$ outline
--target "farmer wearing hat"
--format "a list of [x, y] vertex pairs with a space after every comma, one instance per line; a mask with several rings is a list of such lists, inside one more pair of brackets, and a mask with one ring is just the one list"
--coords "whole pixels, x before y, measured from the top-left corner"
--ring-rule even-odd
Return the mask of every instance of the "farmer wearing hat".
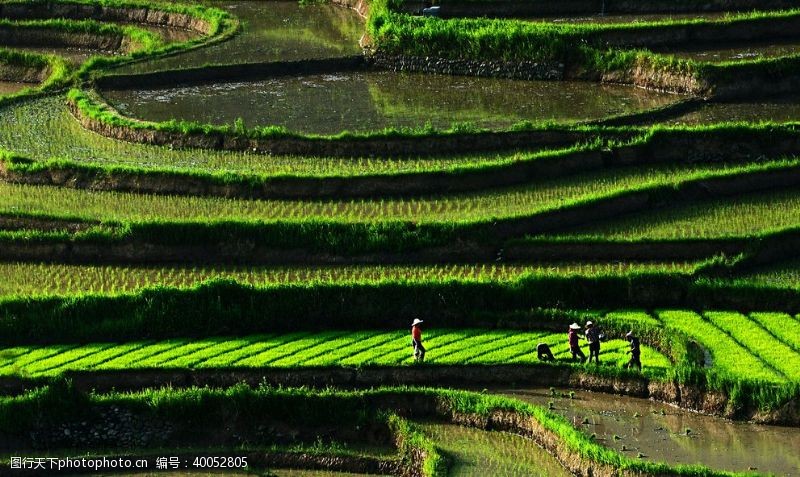
[[569, 326], [568, 336], [570, 352], [571, 352], [573, 361], [579, 358], [581, 363], [584, 363], [586, 360], [586, 355], [582, 351], [579, 344], [579, 336], [578, 331], [581, 327], [576, 323], [574, 323]]
[[597, 365], [599, 364], [600, 342], [600, 334], [599, 329], [595, 326], [592, 321], [587, 321], [585, 335], [587, 340], [589, 344], [589, 360], [590, 364], [593, 356]]
[[634, 336], [632, 331], [630, 331], [626, 334], [626, 338], [630, 344], [630, 349], [628, 352], [631, 356], [629, 362], [624, 366], [627, 368], [637, 367], [640, 371], [642, 367], [640, 359], [640, 342], [638, 338]]
[[414, 319], [412, 323], [411, 331], [412, 339], [413, 354], [414, 358], [417, 362], [423, 362], [425, 355], [425, 349], [422, 344], [422, 331], [420, 326], [424, 321], [419, 319]]

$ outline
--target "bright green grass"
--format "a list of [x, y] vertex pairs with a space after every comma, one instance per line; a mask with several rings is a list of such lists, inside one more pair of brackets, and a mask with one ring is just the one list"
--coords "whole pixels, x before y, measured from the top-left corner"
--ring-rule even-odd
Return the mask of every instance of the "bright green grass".
[[525, 154], [507, 153], [445, 157], [396, 159], [388, 158], [330, 158], [264, 155], [241, 152], [202, 150], [184, 150], [118, 141], [84, 130], [70, 114], [63, 97], [54, 96], [32, 100], [0, 109], [0, 147], [37, 160], [60, 158], [89, 164], [112, 165], [173, 170], [195, 170], [209, 172], [225, 171], [276, 176], [284, 175], [301, 176], [355, 176], [403, 173], [450, 169], [467, 166], [510, 163], [520, 159]]
[[301, 267], [218, 266], [77, 265], [37, 263], [0, 263], [0, 295], [34, 296], [51, 295], [76, 295], [88, 293], [112, 294], [133, 291], [158, 285], [188, 289], [210, 279], [229, 279], [253, 285], [323, 282], [328, 283], [356, 282], [445, 280], [449, 279], [510, 281], [527, 274], [568, 276], [573, 275], [590, 276], [600, 274], [623, 274], [633, 272], [664, 272], [691, 273], [697, 264], [690, 262], [660, 263], [656, 262], [638, 263], [609, 262], [587, 263], [543, 263], [499, 265], [491, 264], [410, 265], [384, 265]]
[[[374, 331], [332, 331], [313, 333], [302, 332], [284, 335], [263, 335], [240, 338], [175, 339], [158, 342], [139, 342], [118, 344], [98, 343], [76, 346], [35, 346], [10, 348], [0, 351], [0, 373], [36, 376], [55, 375], [67, 370], [159, 368], [268, 367], [286, 368], [312, 366], [404, 365], [412, 363], [410, 339], [407, 331], [386, 332]], [[566, 333], [522, 332], [503, 330], [466, 329], [462, 330], [432, 330], [425, 333], [424, 342], [428, 350], [426, 361], [433, 364], [530, 364], [538, 362], [535, 347], [540, 342], [549, 343], [558, 359], [568, 359]], [[619, 366], [627, 361], [627, 343], [621, 340], [611, 340], [603, 345], [601, 360], [609, 366]], [[644, 366], [650, 370], [663, 370], [671, 366], [667, 357], [645, 345], [642, 356]], [[514, 350], [509, 355], [502, 355], [502, 350]]]
[[676, 207], [636, 214], [624, 218], [606, 221], [593, 225], [573, 229], [565, 235], [576, 236], [599, 236], [610, 239], [694, 239], [751, 236], [771, 231], [800, 226], [800, 194], [795, 190], [781, 190], [772, 192], [742, 195], [731, 198], [692, 202], [688, 205], [682, 204]]
[[750, 379], [779, 382], [784, 380], [783, 376], [777, 371], [766, 363], [751, 350], [746, 348], [708, 320], [692, 311], [663, 311], [657, 314], [666, 326], [683, 332], [695, 339], [711, 353], [713, 361], [713, 367], [732, 376], [737, 376]]
[[125, 222], [140, 221], [277, 220], [333, 219], [350, 222], [370, 222], [394, 220], [412, 220], [422, 222], [469, 222], [526, 216], [616, 194], [633, 189], [672, 184], [718, 172], [740, 170], [724, 164], [672, 166], [660, 165], [614, 169], [587, 173], [546, 181], [537, 181], [528, 185], [463, 194], [403, 199], [373, 199], [332, 201], [266, 200], [234, 200], [215, 197], [171, 196], [110, 192], [99, 192], [76, 189], [10, 184], [0, 184], [0, 211], [31, 213]]
[[734, 339], [745, 347], [771, 367], [789, 379], [795, 381], [800, 381], [800, 354], [779, 340], [745, 316], [735, 312], [707, 312], [706, 316], [708, 320], [730, 335]]
[[750, 314], [750, 318], [764, 327], [770, 333], [794, 349], [795, 351], [800, 353], [800, 320], [795, 319], [790, 315], [782, 313], [758, 312]]

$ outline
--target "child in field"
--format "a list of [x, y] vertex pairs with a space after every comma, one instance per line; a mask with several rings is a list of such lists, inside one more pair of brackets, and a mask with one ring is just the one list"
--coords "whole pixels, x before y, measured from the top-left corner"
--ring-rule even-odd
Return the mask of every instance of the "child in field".
[[414, 319], [412, 323], [411, 332], [412, 338], [413, 356], [416, 362], [423, 362], [424, 360], [426, 350], [422, 344], [422, 331], [420, 326], [424, 321], [419, 319]]

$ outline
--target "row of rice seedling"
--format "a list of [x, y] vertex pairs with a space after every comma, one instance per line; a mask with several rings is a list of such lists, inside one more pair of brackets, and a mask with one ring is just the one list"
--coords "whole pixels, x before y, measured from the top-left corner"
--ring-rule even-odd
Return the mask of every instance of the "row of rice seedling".
[[[0, 352], [0, 374], [33, 376], [54, 375], [67, 370], [103, 370], [157, 368], [272, 367], [288, 368], [310, 366], [327, 366], [400, 365], [412, 363], [410, 341], [406, 331], [387, 332], [375, 331], [331, 331], [313, 333], [305, 332], [282, 335], [261, 335], [238, 338], [175, 339], [157, 342], [145, 341], [119, 344], [107, 343], [6, 348]], [[558, 360], [570, 361], [565, 333], [541, 332], [524, 332], [505, 330], [464, 329], [460, 330], [432, 330], [426, 334], [425, 344], [428, 349], [425, 361], [434, 364], [530, 364], [538, 362], [535, 346], [540, 342], [549, 343]], [[603, 343], [601, 358], [607, 365], [618, 366], [627, 360], [627, 342], [616, 339]], [[646, 345], [643, 349], [643, 362], [648, 369], [665, 369], [671, 366], [669, 359]]]
[[63, 97], [49, 96], [7, 106], [0, 110], [0, 121], [4, 126], [0, 131], [0, 147], [39, 161], [46, 161], [54, 158], [73, 161], [77, 163], [117, 167], [189, 171], [207, 171], [217, 174], [233, 173], [276, 176], [343, 177], [450, 170], [456, 168], [486, 164], [507, 164], [531, 155], [524, 153], [490, 153], [474, 155], [408, 158], [374, 157], [354, 158], [334, 158], [303, 156], [281, 156], [233, 151], [219, 151], [207, 149], [178, 149], [114, 140], [86, 130], [70, 115]]
[[783, 313], [757, 312], [750, 314], [750, 319], [758, 323], [762, 326], [770, 333], [794, 349], [796, 352], [800, 353], [800, 320], [790, 315]]
[[758, 235], [765, 232], [800, 226], [800, 195], [794, 190], [779, 190], [767, 192], [741, 195], [729, 198], [700, 201], [645, 213], [640, 213], [618, 219], [613, 219], [574, 229], [564, 234], [573, 237], [603, 237], [607, 239], [635, 240], [644, 239], [692, 239], [751, 236]]
[[[783, 376], [757, 356], [736, 341], [702, 316], [692, 311], [663, 311], [658, 313], [658, 318], [663, 321], [666, 326], [681, 331], [694, 338], [708, 350], [711, 355], [714, 368], [731, 376], [745, 377], [750, 379], [777, 382], [784, 380]], [[746, 375], [742, 376], [743, 370], [746, 370]]]
[[602, 274], [621, 275], [640, 272], [691, 273], [697, 265], [692, 262], [604, 262], [489, 264], [396, 265], [331, 266], [313, 267], [215, 266], [185, 266], [179, 265], [149, 266], [48, 264], [44, 263], [0, 262], [0, 295], [36, 296], [49, 295], [77, 295], [89, 293], [114, 294], [158, 286], [190, 288], [208, 280], [227, 279], [250, 285], [367, 282], [396, 281], [445, 281], [450, 279], [484, 281], [511, 281], [525, 275], [575, 275], [590, 276]]
[[[307, 201], [293, 200], [242, 200], [194, 196], [169, 196], [113, 192], [102, 192], [28, 185], [0, 184], [0, 210], [51, 215], [60, 215], [109, 221], [144, 221], [273, 220], [294, 220], [333, 219], [349, 222], [382, 222], [395, 220], [466, 222], [484, 221], [489, 219], [527, 216], [629, 191], [661, 185], [671, 185], [716, 174], [733, 174], [753, 171], [755, 166], [732, 166], [721, 163], [679, 166], [660, 165], [602, 170], [546, 181], [537, 181], [527, 185], [472, 193], [418, 198]], [[761, 168], [795, 164], [781, 161], [757, 166]]]
[[800, 354], [779, 340], [743, 315], [733, 312], [709, 312], [705, 314], [709, 321], [724, 331], [771, 367], [791, 380], [800, 381]]

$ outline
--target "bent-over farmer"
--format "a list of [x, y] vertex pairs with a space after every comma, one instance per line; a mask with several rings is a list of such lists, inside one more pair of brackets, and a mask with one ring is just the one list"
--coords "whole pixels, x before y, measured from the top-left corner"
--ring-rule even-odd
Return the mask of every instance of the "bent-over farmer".
[[418, 362], [423, 362], [424, 360], [426, 350], [422, 344], [422, 334], [421, 325], [424, 321], [419, 319], [414, 319], [412, 323], [411, 331], [412, 339], [413, 355], [414, 359]]
[[539, 343], [537, 346], [537, 356], [538, 360], [543, 361], [556, 361], [549, 346], [545, 343]]

